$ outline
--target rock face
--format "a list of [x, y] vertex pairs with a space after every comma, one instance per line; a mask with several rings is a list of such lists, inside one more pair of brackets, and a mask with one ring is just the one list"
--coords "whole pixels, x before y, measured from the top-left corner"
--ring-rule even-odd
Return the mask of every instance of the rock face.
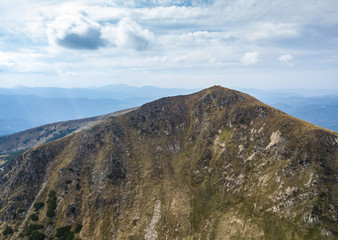
[[[243, 93], [216, 86], [191, 95], [165, 98], [144, 105], [136, 110], [117, 117], [111, 117], [89, 128], [55, 141], [44, 144], [19, 156], [0, 173], [0, 229], [10, 226], [14, 232], [0, 236], [7, 239], [41, 239], [45, 238], [64, 239], [282, 239], [336, 239], [338, 235], [337, 222], [338, 188], [337, 184], [338, 134], [294, 118], [268, 106]], [[33, 220], [32, 214], [38, 215], [38, 220]]]

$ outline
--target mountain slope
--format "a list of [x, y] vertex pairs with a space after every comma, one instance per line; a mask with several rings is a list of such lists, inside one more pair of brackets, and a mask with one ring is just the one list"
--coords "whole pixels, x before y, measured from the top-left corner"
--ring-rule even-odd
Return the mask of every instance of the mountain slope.
[[21, 131], [49, 123], [89, 117], [105, 114], [114, 111], [135, 107], [164, 96], [186, 94], [195, 91], [191, 89], [170, 89], [151, 87], [133, 87], [126, 85], [109, 85], [107, 86], [92, 88], [55, 88], [51, 87], [43, 88], [38, 88], [19, 87], [8, 89], [0, 88], [0, 106], [2, 106], [0, 113], [0, 136], [6, 135]]
[[[92, 127], [33, 149], [19, 156], [4, 169], [0, 176], [0, 218], [1, 230], [10, 228], [15, 232], [3, 236], [11, 240], [44, 235], [58, 239], [72, 239], [76, 237], [83, 239], [335, 239], [338, 233], [337, 224], [337, 179], [338, 135], [292, 117], [266, 105], [243, 93], [216, 86], [191, 95], [165, 98], [144, 105], [136, 110], [120, 116], [108, 118]], [[42, 203], [46, 203], [40, 210], [36, 209]]]
[[140, 104], [135, 105], [126, 101], [122, 101], [111, 99], [99, 99], [77, 98], [48, 98], [35, 96], [15, 95], [0, 95], [0, 104], [2, 107], [0, 113], [0, 121], [4, 124], [0, 126], [0, 136], [9, 133], [13, 133], [49, 123], [95, 116], [139, 105]]
[[[307, 105], [303, 105], [294, 107], [284, 104], [276, 103], [271, 105], [293, 116], [310, 122], [325, 128], [333, 130], [338, 132], [338, 105], [323, 105], [317, 104]], [[338, 102], [338, 97], [336, 102]]]
[[95, 117], [80, 119], [54, 123], [49, 124], [30, 129], [6, 136], [0, 137], [0, 153], [4, 153], [22, 150], [31, 148], [37, 145], [50, 141], [55, 140], [68, 135], [85, 127], [89, 127], [95, 124], [101, 120], [106, 119], [113, 116], [118, 116], [138, 108], [132, 108], [125, 110], [119, 111]]

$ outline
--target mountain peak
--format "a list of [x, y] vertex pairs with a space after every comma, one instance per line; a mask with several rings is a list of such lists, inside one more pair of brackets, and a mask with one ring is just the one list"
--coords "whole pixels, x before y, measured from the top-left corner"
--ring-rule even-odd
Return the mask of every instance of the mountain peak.
[[[337, 218], [336, 185], [338, 146], [338, 135], [294, 118], [264, 104], [245, 94], [219, 86], [215, 86], [190, 95], [162, 98], [120, 116], [107, 118], [96, 124], [66, 137], [37, 147], [19, 156], [0, 173], [0, 193], [3, 198], [0, 205], [0, 224], [4, 230], [6, 225], [14, 229], [14, 233], [7, 233], [14, 239], [32, 237], [33, 232], [51, 237], [71, 236], [83, 239], [271, 239], [335, 239], [337, 235]], [[32, 230], [38, 223], [39, 229]]]

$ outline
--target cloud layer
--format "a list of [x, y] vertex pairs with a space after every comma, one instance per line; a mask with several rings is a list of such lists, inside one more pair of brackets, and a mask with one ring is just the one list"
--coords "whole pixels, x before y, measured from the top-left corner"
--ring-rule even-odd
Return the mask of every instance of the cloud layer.
[[[328, 81], [335, 81], [338, 71], [335, 67], [338, 63], [338, 35], [336, 30], [338, 25], [338, 15], [335, 10], [338, 6], [337, 0], [318, 1], [314, 0], [303, 1], [279, 0], [226, 1], [222, 0], [127, 0], [98, 0], [68, 1], [40, 0], [34, 1], [12, 0], [0, 4], [0, 48], [3, 56], [0, 55], [0, 85], [9, 84], [6, 79], [13, 79], [10, 84], [15, 86], [15, 78], [20, 85], [24, 78], [22, 73], [34, 75], [36, 79], [49, 79], [42, 83], [58, 84], [61, 79], [76, 86], [83, 80], [87, 85], [92, 85], [91, 78], [100, 79], [100, 86], [114, 81], [138, 85], [186, 86], [207, 86], [211, 84], [238, 85], [252, 84], [251, 78], [261, 79], [268, 74], [280, 78], [282, 71], [288, 70], [288, 79], [314, 79], [326, 72]], [[166, 81], [168, 75], [177, 80]], [[281, 79], [279, 85], [285, 84]], [[294, 66], [289, 69], [284, 66]], [[317, 83], [313, 80], [313, 87]]]

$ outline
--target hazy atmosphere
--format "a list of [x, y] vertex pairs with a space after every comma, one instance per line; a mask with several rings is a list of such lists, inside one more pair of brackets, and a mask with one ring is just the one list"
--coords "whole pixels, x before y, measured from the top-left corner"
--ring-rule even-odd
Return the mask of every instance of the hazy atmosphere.
[[226, 1], [222, 0], [198, 0], [194, 1], [172, 0], [135, 1], [109, 0], [58, 1], [52, 0], [5, 0], [0, 2], [0, 87], [13, 87], [19, 85], [34, 87], [43, 86], [78, 87], [101, 86], [111, 84], [126, 84], [136, 86], [150, 85], [160, 87], [201, 88], [217, 84], [232, 88], [279, 88], [338, 89], [338, 13], [338, 1], [334, 0], [319, 1], [313, 0], [277, 0], [272, 2], [267, 0]]

